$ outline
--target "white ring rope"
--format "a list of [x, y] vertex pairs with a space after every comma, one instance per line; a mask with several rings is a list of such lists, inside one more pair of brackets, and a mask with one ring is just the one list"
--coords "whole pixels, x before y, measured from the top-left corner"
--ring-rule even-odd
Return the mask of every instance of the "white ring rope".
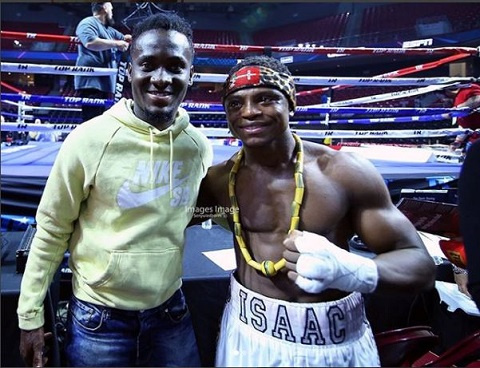
[[85, 67], [81, 66], [56, 65], [28, 64], [18, 63], [2, 62], [1, 64], [2, 72], [19, 73], [53, 74], [62, 75], [101, 76], [115, 75], [118, 70], [114, 68]]
[[[399, 114], [405, 115], [446, 114], [467, 115], [471, 113], [472, 109], [468, 107], [453, 107], [449, 108], [445, 107], [440, 108], [436, 107], [371, 107], [365, 108], [361, 107], [337, 106], [331, 106], [331, 104], [324, 104], [320, 106], [315, 105], [309, 106], [305, 105], [296, 107], [295, 113], [326, 114]], [[40, 95], [18, 94], [2, 93], [3, 102], [18, 106], [20, 104], [9, 100], [25, 102], [53, 103], [77, 106], [82, 105], [86, 102], [89, 104], [91, 99], [79, 97], [45, 96]], [[226, 115], [222, 104], [206, 102], [183, 102], [179, 105], [187, 110], [189, 114], [199, 114]], [[372, 96], [367, 96], [367, 98], [377, 101], [379, 94]], [[106, 105], [106, 100], [98, 100], [96, 105]], [[26, 110], [33, 106], [25, 105]], [[345, 100], [350, 102], [352, 100]], [[345, 103], [345, 101], [340, 102]]]
[[320, 104], [308, 105], [307, 107], [313, 108], [320, 107], [336, 107], [351, 106], [360, 104], [364, 104], [387, 101], [397, 99], [419, 95], [443, 89], [447, 87], [457, 86], [460, 84], [446, 85], [431, 86], [407, 90], [400, 91], [396, 91], [387, 93], [363, 97], [347, 100], [332, 102], [329, 104]]
[[17, 107], [21, 105], [17, 102], [15, 102], [7, 100], [2, 100], [2, 103], [6, 103]]
[[370, 78], [360, 77], [292, 77], [296, 85], [307, 85], [314, 86], [321, 85], [334, 86], [338, 85], [361, 86], [410, 86], [414, 85], [419, 86], [424, 86], [444, 84], [458, 82], [475, 82], [477, 79], [468, 77], [462, 78], [443, 77], [423, 78], [382, 78], [374, 77]]
[[1, 131], [8, 131], [27, 132], [31, 131], [44, 132], [50, 132], [54, 131], [59, 132], [70, 132], [80, 125], [78, 124], [55, 124], [47, 123], [43, 124], [21, 123], [17, 123], [7, 122], [1, 124]]
[[[424, 138], [437, 137], [454, 136], [467, 133], [469, 130], [461, 129], [449, 129], [427, 130], [363, 130], [359, 131], [347, 130], [291, 130], [303, 138], [350, 138], [359, 139], [366, 138], [370, 139], [375, 138]], [[199, 128], [203, 133], [209, 137], [217, 137], [222, 138], [233, 137], [228, 129], [216, 128]]]
[[[361, 130], [357, 131], [351, 130], [318, 130], [298, 129], [293, 131], [303, 138], [353, 138], [357, 139], [366, 138], [422, 138], [437, 137], [454, 136], [471, 132], [469, 129], [452, 128], [450, 129], [430, 129], [388, 130]], [[0, 126], [2, 131], [34, 131], [49, 132], [54, 131], [69, 132], [79, 126], [78, 124], [37, 124], [15, 123], [4, 123]], [[199, 128], [207, 137], [228, 138], [233, 137], [229, 129], [225, 128]]]
[[[472, 77], [457, 77], [409, 78], [386, 78], [344, 77], [332, 77], [294, 76], [294, 82], [298, 85], [312, 85], [316, 86], [321, 85], [329, 86], [340, 85], [375, 86], [409, 86], [413, 85], [422, 86], [426, 86], [460, 82], [469, 83], [478, 81]], [[1, 62], [2, 72], [21, 73], [30, 73], [47, 74], [96, 76], [113, 75], [117, 73], [117, 69], [109, 68], [104, 68], [73, 66], [68, 66], [33, 64], [25, 64]], [[193, 77], [193, 81], [200, 82], [224, 83], [228, 74], [200, 73], [195, 73]]]
[[[453, 129], [446, 129], [426, 130], [422, 129], [400, 130], [363, 130], [359, 131], [347, 130], [306, 130], [308, 129], [296, 130], [292, 129], [296, 134], [303, 138], [350, 138], [359, 139], [366, 138], [370, 139], [375, 138], [426, 138], [435, 137], [456, 136], [460, 134], [464, 134], [470, 132], [470, 130], [451, 128]], [[218, 128], [199, 128], [203, 133], [209, 137], [217, 137], [222, 138], [233, 137], [228, 129]]]
[[[295, 112], [300, 114], [304, 113], [317, 114], [379, 114], [423, 115], [428, 114], [456, 114], [456, 116], [464, 116], [471, 113], [472, 109], [468, 107], [451, 107], [453, 108], [437, 107], [432, 108], [426, 107], [364, 107], [339, 107], [327, 105], [318, 107], [305, 106], [297, 106]], [[2, 93], [3, 102], [18, 106], [20, 104], [12, 101], [65, 104], [77, 106], [85, 104], [90, 105], [92, 99], [77, 97], [47, 96], [39, 95]], [[226, 115], [222, 104], [215, 103], [189, 102], [183, 102], [180, 106], [186, 109], [189, 114], [201, 114]], [[100, 105], [109, 106], [106, 100], [99, 100], [94, 105]], [[36, 108], [35, 106], [25, 105], [25, 109]], [[379, 95], [367, 96], [372, 99]]]
[[41, 110], [63, 111], [76, 111], [78, 112], [83, 110], [80, 108], [59, 107], [49, 107], [37, 106], [33, 106], [25, 105], [23, 109], [26, 111]]

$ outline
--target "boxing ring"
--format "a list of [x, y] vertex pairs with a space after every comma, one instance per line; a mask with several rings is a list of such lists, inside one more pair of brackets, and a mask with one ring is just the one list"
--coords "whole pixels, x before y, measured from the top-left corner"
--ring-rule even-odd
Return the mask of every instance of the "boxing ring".
[[[360, 153], [368, 156], [385, 180], [406, 179], [416, 179], [430, 177], [442, 177], [446, 176], [457, 177], [462, 163], [436, 161], [433, 153], [421, 149], [386, 147], [375, 147], [371, 149], [363, 147], [353, 147], [345, 146], [342, 150]], [[1, 152], [2, 156], [1, 170], [3, 182], [4, 177], [14, 178], [27, 176], [41, 178], [47, 178], [62, 142], [30, 142], [26, 145], [16, 146], [2, 146]], [[214, 156], [214, 164], [219, 163], [229, 158], [239, 149], [235, 146], [213, 144]], [[396, 161], [377, 158], [385, 154], [398, 155], [404, 155], [404, 161]], [[424, 162], [415, 162], [415, 153], [417, 158]], [[412, 160], [408, 161], [408, 156], [413, 156]]]
[[[371, 140], [428, 140], [434, 143], [440, 139], [452, 138], [467, 131], [450, 127], [418, 129], [408, 127], [418, 123], [428, 124], [453, 119], [473, 113], [470, 108], [429, 108], [391, 107], [392, 101], [419, 96], [448, 88], [477, 82], [476, 78], [454, 78], [448, 77], [418, 78], [406, 77], [412, 74], [470, 57], [478, 57], [479, 50], [474, 48], [448, 47], [434, 49], [416, 48], [387, 48], [285, 47], [242, 45], [195, 44], [195, 52], [222, 53], [271, 53], [280, 55], [293, 53], [349, 55], [392, 55], [408, 57], [418, 55], [438, 55], [439, 59], [433, 62], [413, 66], [370, 77], [306, 76], [293, 76], [298, 87], [297, 98], [325, 95], [352, 87], [389, 87], [395, 91], [335, 101], [329, 97], [324, 103], [298, 105], [291, 122], [291, 129], [304, 139], [329, 144], [334, 148], [364, 155], [374, 164], [392, 191], [403, 185], [428, 186], [457, 179], [462, 161], [461, 154], [449, 152], [444, 145], [392, 144], [372, 143]], [[3, 90], [7, 89], [15, 93], [1, 92], [2, 105], [14, 106], [16, 113], [1, 113], [16, 121], [2, 123], [2, 135], [7, 132], [15, 132], [27, 135], [32, 132], [66, 135], [77, 126], [79, 118], [67, 118], [47, 124], [32, 124], [39, 111], [58, 110], [79, 112], [82, 105], [101, 105], [108, 107], [124, 95], [128, 88], [125, 84], [126, 63], [120, 62], [118, 69], [56, 65], [26, 64], [1, 62], [2, 72], [62, 75], [117, 75], [117, 86], [114, 100], [89, 99], [72, 96], [51, 96], [27, 94], [2, 82]], [[2, 190], [2, 206], [4, 210], [18, 212], [14, 208], [16, 203], [22, 208], [22, 198], [28, 197], [28, 179], [37, 183], [34, 192], [39, 195], [62, 142], [40, 142], [27, 139], [19, 144], [12, 142], [2, 142], [1, 154]], [[214, 164], [230, 158], [238, 149], [239, 142], [230, 135], [221, 103], [199, 102], [182, 103], [191, 116], [191, 122], [208, 136], [214, 149]], [[52, 42], [79, 43], [78, 39], [70, 36], [1, 31], [1, 37]], [[196, 73], [193, 78], [194, 83], [224, 83], [227, 74]], [[305, 88], [320, 87], [315, 89], [299, 90]], [[384, 129], [387, 124], [394, 129]], [[377, 105], [387, 103], [387, 107]], [[403, 127], [397, 130], [396, 125]]]
[[[439, 140], [452, 138], [467, 131], [449, 126], [436, 127], [435, 123], [467, 115], [473, 112], [468, 108], [428, 108], [392, 107], [390, 102], [422, 95], [455, 86], [477, 82], [474, 78], [412, 78], [406, 76], [470, 57], [478, 57], [479, 50], [473, 48], [403, 49], [394, 48], [278, 47], [241, 45], [194, 44], [196, 52], [221, 53], [273, 53], [273, 56], [295, 53], [347, 55], [394, 55], [401, 57], [420, 55], [439, 56], [438, 61], [417, 65], [371, 77], [295, 76], [294, 81], [299, 87], [316, 88], [297, 91], [298, 99], [325, 94], [350, 88], [380, 86], [397, 90], [340, 100], [331, 100], [330, 96], [324, 103], [300, 104], [291, 120], [291, 129], [304, 139], [331, 145], [333, 148], [363, 155], [373, 163], [384, 179], [392, 195], [402, 188], [423, 188], [458, 179], [463, 156], [447, 150], [446, 145], [434, 144]], [[195, 325], [202, 334], [199, 344], [206, 366], [211, 366], [219, 315], [222, 311], [228, 288], [228, 272], [221, 270], [200, 254], [215, 249], [223, 251], [232, 247], [230, 233], [215, 226], [208, 232], [198, 225], [188, 229], [185, 262], [184, 289], [188, 298], [196, 308], [191, 308]], [[31, 223], [53, 163], [61, 146], [61, 141], [48, 142], [29, 140], [18, 142], [1, 140], [2, 230], [23, 230], [26, 224]], [[66, 65], [19, 64], [1, 62], [2, 72], [62, 75], [106, 75], [117, 74], [117, 93], [114, 100], [95, 100], [76, 97], [26, 94], [2, 82], [2, 106], [13, 106], [15, 113], [1, 114], [14, 121], [2, 123], [2, 133], [14, 133], [26, 135], [30, 132], [67, 134], [78, 126], [78, 118], [65, 119], [46, 124], [33, 124], [40, 111], [57, 110], [79, 112], [82, 105], [99, 105], [110, 106], [124, 93], [120, 78], [125, 76], [124, 64], [119, 69], [93, 68], [82, 68]], [[226, 160], [236, 152], [240, 143], [232, 137], [228, 129], [221, 104], [195, 101], [181, 104], [190, 114], [192, 124], [198, 127], [210, 138], [214, 151], [214, 164]], [[77, 37], [2, 31], [0, 37], [55, 42], [79, 43]], [[194, 83], [223, 83], [227, 75], [198, 73], [194, 77]], [[411, 301], [394, 300], [392, 311], [408, 310]], [[409, 140], [430, 141], [430, 144], [404, 143]], [[392, 320], [391, 315], [382, 310], [374, 316], [382, 315]], [[425, 128], [414, 127], [416, 123], [433, 124]], [[12, 272], [9, 276], [19, 283], [20, 276]], [[398, 144], [383, 144], [385, 140], [399, 140]]]

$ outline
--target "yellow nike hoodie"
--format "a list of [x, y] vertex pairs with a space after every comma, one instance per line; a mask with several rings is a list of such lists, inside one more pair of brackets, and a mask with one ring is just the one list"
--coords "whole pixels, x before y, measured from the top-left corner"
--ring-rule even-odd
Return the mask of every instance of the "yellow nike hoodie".
[[173, 125], [162, 131], [139, 119], [133, 113], [133, 100], [122, 99], [103, 114], [77, 127], [63, 142], [46, 184], [36, 215], [37, 231], [32, 244], [22, 282], [18, 307], [19, 327], [28, 331], [44, 325], [43, 302], [52, 279], [67, 250], [70, 252], [69, 265], [72, 271], [72, 286], [75, 297], [88, 302], [126, 310], [139, 310], [153, 308], [163, 303], [181, 286], [182, 264], [186, 227], [192, 216], [200, 183], [212, 161], [212, 149], [207, 138], [189, 123], [189, 115], [180, 107]]

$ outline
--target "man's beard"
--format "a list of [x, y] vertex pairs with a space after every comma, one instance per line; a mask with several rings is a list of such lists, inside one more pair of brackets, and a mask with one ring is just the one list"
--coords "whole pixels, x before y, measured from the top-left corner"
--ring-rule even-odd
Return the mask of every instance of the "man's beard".
[[165, 129], [173, 123], [176, 112], [171, 110], [169, 111], [165, 111], [158, 113], [153, 113], [146, 111], [145, 110], [145, 115], [146, 121], [150, 123], [152, 125], [160, 129], [162, 126], [164, 130]]
[[115, 21], [113, 17], [107, 17], [107, 26], [113, 27], [115, 25]]

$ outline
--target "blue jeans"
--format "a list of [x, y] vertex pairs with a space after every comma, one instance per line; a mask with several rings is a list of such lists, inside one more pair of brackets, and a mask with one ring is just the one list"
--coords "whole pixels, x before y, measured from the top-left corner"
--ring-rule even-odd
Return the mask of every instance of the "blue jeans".
[[113, 367], [156, 366], [160, 367], [173, 366], [201, 366], [200, 360], [190, 314], [182, 292], [180, 288], [172, 297], [159, 307], [141, 311], [129, 311], [110, 308], [82, 301], [74, 297], [70, 300], [67, 322], [67, 332], [65, 346], [66, 364], [71, 367], [87, 366], [92, 367]]

